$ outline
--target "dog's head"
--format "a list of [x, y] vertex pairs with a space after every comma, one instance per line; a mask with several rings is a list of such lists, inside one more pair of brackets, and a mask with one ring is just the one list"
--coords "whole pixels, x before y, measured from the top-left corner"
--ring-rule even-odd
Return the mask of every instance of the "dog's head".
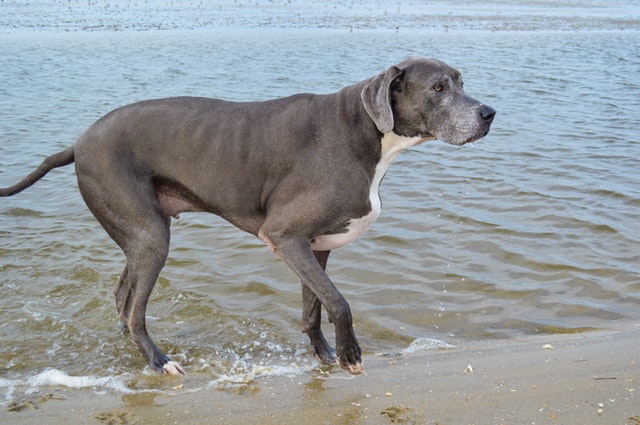
[[460, 145], [479, 139], [487, 134], [496, 113], [494, 109], [465, 94], [460, 72], [444, 63], [434, 59], [412, 57], [389, 69], [373, 78], [366, 84], [361, 93], [362, 101], [367, 112], [381, 133], [385, 134], [391, 132], [408, 137], [435, 138], [454, 145]]

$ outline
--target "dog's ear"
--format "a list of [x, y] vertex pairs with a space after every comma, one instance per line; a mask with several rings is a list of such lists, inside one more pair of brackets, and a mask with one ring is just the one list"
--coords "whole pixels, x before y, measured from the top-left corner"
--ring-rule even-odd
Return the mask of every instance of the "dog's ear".
[[392, 84], [397, 79], [403, 75], [403, 71], [395, 66], [389, 67], [389, 69], [375, 77], [365, 86], [361, 92], [361, 98], [366, 111], [376, 125], [379, 131], [384, 134], [392, 131], [394, 126], [394, 121], [391, 103], [391, 96]]

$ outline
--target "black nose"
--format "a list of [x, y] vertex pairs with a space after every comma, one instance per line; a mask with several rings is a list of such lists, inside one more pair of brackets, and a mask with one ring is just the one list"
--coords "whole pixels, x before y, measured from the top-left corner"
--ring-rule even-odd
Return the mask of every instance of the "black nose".
[[480, 112], [482, 119], [489, 122], [493, 120], [496, 114], [496, 111], [492, 108], [491, 107], [486, 105], [482, 105]]

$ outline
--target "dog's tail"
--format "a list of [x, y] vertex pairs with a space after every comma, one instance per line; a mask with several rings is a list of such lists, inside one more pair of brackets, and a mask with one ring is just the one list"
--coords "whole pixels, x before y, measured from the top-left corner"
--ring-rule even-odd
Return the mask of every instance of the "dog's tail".
[[0, 188], [0, 197], [10, 196], [20, 192], [34, 184], [54, 168], [65, 166], [74, 162], [74, 146], [70, 146], [70, 147], [46, 158], [37, 169], [19, 182], [12, 186], [7, 188]]

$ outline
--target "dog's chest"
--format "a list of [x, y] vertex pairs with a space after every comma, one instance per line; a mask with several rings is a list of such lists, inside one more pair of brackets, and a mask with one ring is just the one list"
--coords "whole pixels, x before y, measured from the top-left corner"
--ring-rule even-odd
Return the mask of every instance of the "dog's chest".
[[[381, 201], [378, 193], [379, 183], [382, 177], [378, 178], [378, 169], [376, 169], [376, 173], [370, 189], [369, 198], [371, 206], [371, 211], [367, 214], [359, 218], [351, 219], [345, 231], [340, 233], [320, 235], [314, 238], [311, 243], [312, 249], [318, 251], [325, 251], [339, 248], [357, 239], [364, 234], [375, 221], [381, 210]], [[376, 178], [378, 181], [376, 185]]]
[[369, 200], [371, 205], [371, 209], [369, 213], [361, 217], [351, 219], [347, 227], [345, 232], [340, 233], [320, 235], [314, 238], [311, 243], [312, 250], [323, 251], [337, 249], [357, 239], [364, 234], [375, 221], [379, 215], [381, 210], [381, 203], [379, 195], [379, 186], [388, 168], [396, 156], [403, 150], [424, 140], [424, 138], [409, 138], [389, 133], [381, 139], [382, 147], [382, 153], [381, 158], [376, 167], [369, 191]]

